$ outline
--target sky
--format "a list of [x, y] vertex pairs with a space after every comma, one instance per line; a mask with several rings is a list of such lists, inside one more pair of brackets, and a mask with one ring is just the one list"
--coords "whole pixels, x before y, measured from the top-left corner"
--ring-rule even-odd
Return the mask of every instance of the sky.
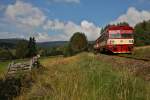
[[0, 0], [0, 39], [13, 38], [23, 38], [27, 39], [31, 36], [34, 36], [38, 42], [55, 41], [68, 41], [73, 34], [73, 33], [78, 32], [83, 32], [87, 36], [88, 40], [94, 40], [100, 36], [100, 32], [101, 28], [108, 24], [115, 24], [121, 22], [127, 22], [133, 27], [138, 23], [144, 21], [150, 20], [150, 0]]

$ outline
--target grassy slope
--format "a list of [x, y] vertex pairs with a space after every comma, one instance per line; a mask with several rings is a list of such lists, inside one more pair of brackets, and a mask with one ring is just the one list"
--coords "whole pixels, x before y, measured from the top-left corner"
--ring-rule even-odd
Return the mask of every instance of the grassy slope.
[[145, 46], [141, 47], [136, 47], [134, 50], [133, 54], [132, 55], [128, 54], [119, 54], [124, 56], [127, 57], [128, 57], [140, 59], [150, 60], [150, 46]]
[[146, 46], [144, 47], [139, 47], [135, 48], [133, 55], [134, 56], [138, 58], [149, 59], [150, 61], [150, 46]]
[[38, 98], [42, 100], [44, 99], [47, 100], [100, 100], [149, 100], [150, 98], [150, 86], [149, 82], [147, 82], [139, 78], [133, 76], [127, 71], [120, 70], [119, 72], [113, 69], [111, 65], [98, 60], [97, 59], [93, 54], [87, 53], [83, 53], [76, 56], [67, 58], [58, 57], [48, 58], [42, 59], [41, 62], [44, 66], [46, 70], [42, 73], [37, 73], [32, 76], [36, 77], [35, 83], [31, 89], [26, 93], [25, 93], [21, 96], [17, 98], [20, 99], [34, 99], [36, 100]]

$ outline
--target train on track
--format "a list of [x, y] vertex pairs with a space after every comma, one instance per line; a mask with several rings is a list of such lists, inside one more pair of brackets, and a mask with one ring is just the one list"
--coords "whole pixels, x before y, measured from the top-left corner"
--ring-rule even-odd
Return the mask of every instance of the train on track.
[[95, 41], [94, 48], [96, 52], [103, 52], [118, 53], [132, 53], [134, 46], [134, 29], [132, 27], [124, 25], [123, 26], [119, 26], [111, 25], [113, 26], [109, 26], [102, 32], [100, 37]]

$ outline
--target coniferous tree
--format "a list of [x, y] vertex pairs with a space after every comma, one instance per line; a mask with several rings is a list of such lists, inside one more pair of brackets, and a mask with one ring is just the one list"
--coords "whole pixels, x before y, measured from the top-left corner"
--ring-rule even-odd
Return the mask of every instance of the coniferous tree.
[[37, 55], [37, 49], [36, 42], [34, 37], [30, 37], [28, 47], [28, 57], [32, 57], [36, 55]]
[[123, 25], [128, 26], [130, 25], [126, 22], [121, 22], [116, 24], [118, 25], [116, 26], [122, 26]]

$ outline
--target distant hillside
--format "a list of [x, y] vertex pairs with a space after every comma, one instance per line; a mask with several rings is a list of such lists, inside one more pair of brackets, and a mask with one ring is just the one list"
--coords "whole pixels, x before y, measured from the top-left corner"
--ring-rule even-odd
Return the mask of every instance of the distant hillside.
[[47, 42], [37, 43], [39, 47], [47, 48], [51, 47], [55, 47], [62, 46], [68, 43], [67, 41], [49, 41], [51, 42]]
[[[0, 39], [0, 48], [11, 48], [11, 49], [15, 48], [16, 44], [23, 39]], [[49, 41], [51, 42], [39, 42], [36, 44], [40, 47], [47, 48], [52, 47], [61, 46], [67, 43], [67, 41], [51, 41], [53, 42]]]
[[23, 39], [0, 39], [0, 48], [15, 48], [16, 44]]

